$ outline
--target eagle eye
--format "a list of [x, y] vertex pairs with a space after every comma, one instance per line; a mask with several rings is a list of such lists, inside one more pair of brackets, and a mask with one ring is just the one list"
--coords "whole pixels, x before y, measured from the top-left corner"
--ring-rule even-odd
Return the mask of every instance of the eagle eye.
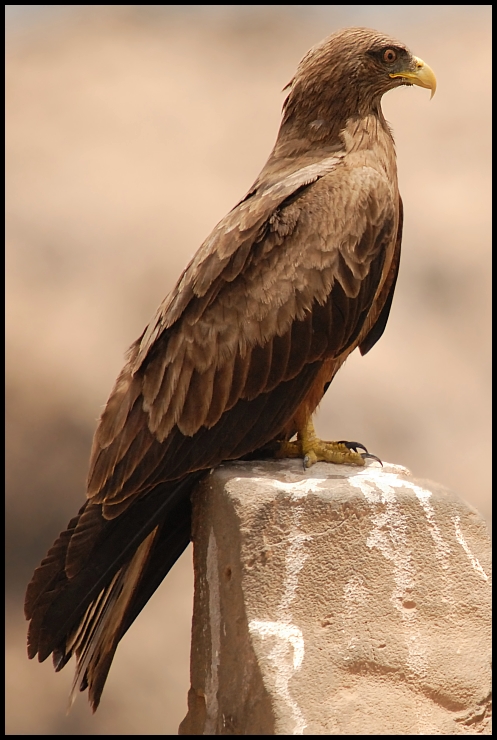
[[388, 48], [383, 53], [382, 57], [384, 62], [391, 64], [396, 61], [397, 57], [397, 53], [394, 49]]

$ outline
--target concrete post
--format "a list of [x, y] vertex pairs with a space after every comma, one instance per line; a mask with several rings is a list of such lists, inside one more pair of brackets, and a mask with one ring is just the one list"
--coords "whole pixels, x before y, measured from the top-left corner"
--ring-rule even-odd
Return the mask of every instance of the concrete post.
[[490, 656], [490, 546], [486, 526], [476, 511], [436, 483], [414, 479], [404, 467], [373, 463], [362, 469], [321, 463], [304, 472], [299, 461], [228, 463], [213, 472], [194, 495], [194, 552], [195, 584], [189, 710], [179, 734], [489, 734]]

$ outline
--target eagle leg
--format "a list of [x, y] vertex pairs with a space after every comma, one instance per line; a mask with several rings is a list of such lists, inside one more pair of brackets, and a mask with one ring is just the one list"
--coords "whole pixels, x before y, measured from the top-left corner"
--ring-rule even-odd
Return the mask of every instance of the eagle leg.
[[[366, 458], [374, 459], [381, 464], [381, 460], [368, 452], [362, 444], [354, 442], [341, 441], [322, 441], [316, 435], [311, 417], [297, 430], [297, 441], [282, 442], [275, 456], [279, 458], [303, 458], [304, 468], [308, 468], [317, 462], [329, 462], [337, 464], [364, 466]], [[361, 453], [357, 452], [359, 448], [365, 451]]]

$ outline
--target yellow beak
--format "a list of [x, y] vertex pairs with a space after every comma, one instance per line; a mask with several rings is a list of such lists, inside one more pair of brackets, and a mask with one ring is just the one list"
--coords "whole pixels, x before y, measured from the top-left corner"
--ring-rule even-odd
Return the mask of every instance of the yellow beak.
[[430, 100], [436, 92], [436, 78], [432, 69], [422, 60], [416, 57], [413, 57], [415, 66], [414, 70], [408, 70], [396, 73], [390, 74], [390, 78], [400, 77], [404, 78], [414, 85], [429, 89], [431, 90]]

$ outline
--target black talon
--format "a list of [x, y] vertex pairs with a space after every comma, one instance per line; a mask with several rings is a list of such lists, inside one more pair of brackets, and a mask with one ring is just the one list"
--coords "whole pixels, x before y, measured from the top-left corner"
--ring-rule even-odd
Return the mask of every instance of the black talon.
[[375, 460], [380, 463], [380, 464], [383, 468], [383, 464], [381, 460], [381, 459], [374, 455], [366, 452], [367, 453], [360, 453], [362, 458], [365, 460], [365, 459], [369, 458]]
[[338, 440], [337, 444], [342, 444], [344, 445], [350, 450], [357, 452], [359, 448], [363, 450], [367, 453], [369, 453], [368, 452], [367, 448], [362, 444], [357, 442], [342, 440]]

